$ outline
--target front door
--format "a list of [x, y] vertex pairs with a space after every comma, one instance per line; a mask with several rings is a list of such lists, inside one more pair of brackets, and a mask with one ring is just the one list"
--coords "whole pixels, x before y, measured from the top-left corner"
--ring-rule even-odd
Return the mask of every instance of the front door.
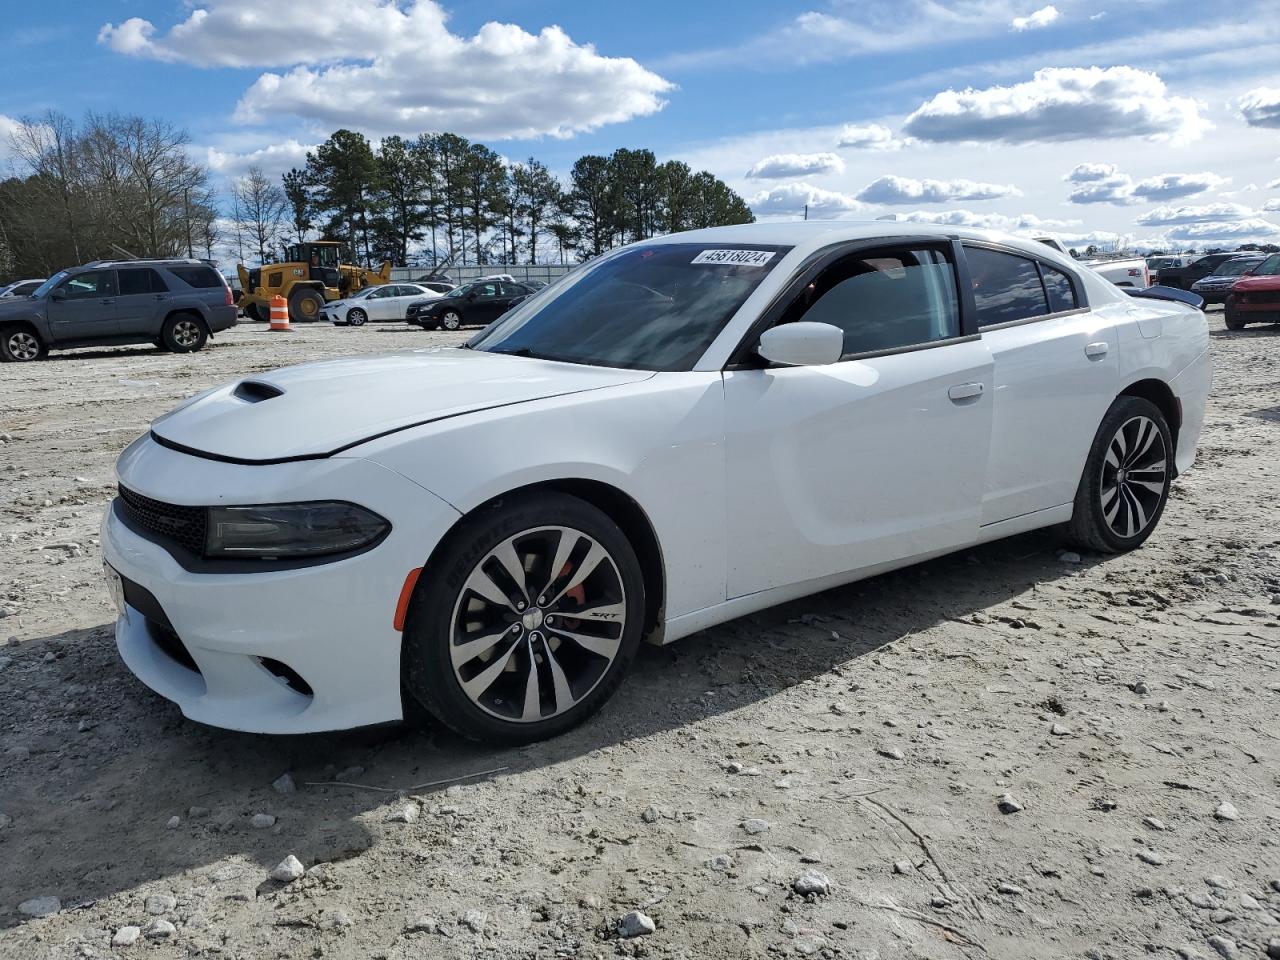
[[116, 312], [117, 289], [115, 270], [104, 269], [84, 272], [69, 277], [50, 292], [47, 312], [52, 340], [57, 343], [116, 337], [119, 330]]
[[466, 310], [465, 322], [474, 325], [487, 325], [504, 311], [505, 301], [501, 294], [499, 282], [491, 281], [478, 285], [472, 292]]
[[807, 283], [779, 322], [802, 320], [834, 324], [845, 331], [845, 358], [826, 366], [728, 370], [725, 375], [729, 598], [957, 547], [976, 538], [991, 426], [992, 363], [984, 342], [962, 331], [953, 245], [941, 243], [862, 250], [836, 261]]

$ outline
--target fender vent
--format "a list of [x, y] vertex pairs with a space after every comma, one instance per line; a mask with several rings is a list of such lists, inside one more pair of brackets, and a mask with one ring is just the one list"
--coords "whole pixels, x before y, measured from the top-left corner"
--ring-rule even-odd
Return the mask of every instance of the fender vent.
[[233, 396], [250, 403], [256, 403], [282, 395], [284, 391], [273, 385], [258, 381], [246, 380], [237, 385], [233, 392]]

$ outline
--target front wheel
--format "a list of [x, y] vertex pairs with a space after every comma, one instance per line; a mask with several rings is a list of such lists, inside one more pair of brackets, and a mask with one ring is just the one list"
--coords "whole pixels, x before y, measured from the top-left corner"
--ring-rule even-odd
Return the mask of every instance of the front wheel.
[[1081, 546], [1106, 553], [1124, 552], [1140, 546], [1155, 528], [1166, 505], [1173, 468], [1174, 449], [1171, 432], [1163, 412], [1154, 404], [1142, 398], [1121, 396], [1112, 404], [1099, 427], [1081, 478], [1068, 531], [1072, 539]]
[[558, 493], [546, 493], [500, 504], [466, 520], [442, 547], [440, 562], [417, 583], [404, 631], [404, 678], [407, 691], [439, 720], [467, 738], [506, 744], [528, 743], [560, 734], [592, 715], [616, 690], [640, 643], [645, 605], [643, 577], [634, 550], [618, 526], [600, 510], [578, 498]]
[[318, 320], [324, 305], [324, 299], [317, 291], [311, 288], [298, 288], [293, 291], [288, 300], [288, 311], [291, 322], [310, 322]]
[[208, 339], [208, 333], [202, 321], [189, 314], [178, 314], [166, 319], [161, 332], [161, 343], [165, 349], [177, 353], [197, 352], [204, 347]]
[[347, 323], [352, 326], [363, 326], [367, 321], [367, 315], [363, 309], [355, 308], [348, 312], [347, 317]]
[[1229, 301], [1224, 308], [1224, 322], [1227, 329], [1235, 331], [1243, 329], [1248, 321], [1241, 318], [1236, 310], [1235, 311]]
[[441, 318], [440, 324], [446, 331], [455, 331], [461, 328], [462, 324], [462, 317], [455, 311], [447, 311]]
[[8, 362], [28, 362], [40, 359], [47, 355], [47, 347], [35, 333], [25, 327], [15, 327], [0, 332], [0, 360]]

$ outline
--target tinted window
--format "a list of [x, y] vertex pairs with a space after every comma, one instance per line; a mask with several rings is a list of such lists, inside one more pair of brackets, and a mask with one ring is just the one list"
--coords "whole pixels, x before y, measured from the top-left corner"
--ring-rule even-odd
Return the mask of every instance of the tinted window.
[[41, 285], [41, 281], [30, 281], [25, 283], [19, 284], [14, 287], [10, 290], [10, 295], [15, 296], [29, 296]]
[[782, 322], [801, 320], [835, 325], [844, 331], [844, 355], [908, 347], [959, 335], [959, 314], [955, 271], [942, 250], [915, 249], [861, 253], [841, 259], [821, 273], [788, 310]]
[[1076, 309], [1079, 305], [1070, 277], [1065, 273], [1044, 263], [1040, 263], [1041, 274], [1048, 300], [1049, 312], [1058, 312]]
[[606, 366], [669, 371], [690, 370], [733, 314], [783, 258], [787, 248], [773, 245], [722, 245], [717, 248], [686, 242], [665, 242], [625, 249], [581, 268], [523, 302], [471, 342], [476, 349], [521, 354]]
[[1280, 254], [1273, 254], [1256, 266], [1253, 271], [1254, 275], [1268, 276], [1273, 275], [1280, 274]]
[[478, 284], [473, 287], [471, 292], [476, 294], [478, 297], [489, 298], [498, 296], [498, 284], [491, 282], [487, 282], [482, 284]]
[[167, 267], [169, 271], [191, 287], [201, 289], [222, 287], [222, 278], [212, 267], [201, 265], [182, 265]]
[[117, 270], [120, 291], [120, 295], [131, 295], [166, 292], [167, 288], [163, 280], [155, 270], [146, 268], [130, 268]]
[[980, 248], [966, 248], [971, 284], [976, 304], [978, 325], [983, 327], [1040, 316], [1049, 312], [1045, 294], [1036, 264], [1033, 260], [997, 251]]
[[505, 282], [501, 284], [502, 290], [502, 295], [508, 297], [517, 297], [526, 295], [530, 292], [527, 288], [517, 283]]
[[1247, 271], [1253, 270], [1259, 266], [1263, 261], [1247, 259], [1233, 259], [1225, 262], [1218, 267], [1214, 272], [1216, 276], [1241, 276]]
[[68, 299], [85, 299], [95, 297], [114, 296], [116, 292], [115, 281], [115, 272], [110, 269], [100, 271], [91, 271], [74, 275], [65, 281], [59, 289]]

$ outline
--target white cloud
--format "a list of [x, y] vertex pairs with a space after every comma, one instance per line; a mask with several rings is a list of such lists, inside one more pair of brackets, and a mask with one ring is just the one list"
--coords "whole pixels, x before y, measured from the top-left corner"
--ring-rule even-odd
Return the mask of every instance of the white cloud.
[[1138, 217], [1136, 222], [1143, 225], [1151, 226], [1180, 225], [1202, 223], [1216, 223], [1247, 220], [1254, 214], [1253, 210], [1240, 204], [1230, 203], [1217, 203], [1199, 206], [1158, 207]]
[[1132, 177], [1122, 173], [1114, 164], [1087, 162], [1077, 165], [1063, 179], [1076, 185], [1068, 195], [1068, 202], [1079, 204], [1105, 203], [1119, 205], [1134, 203]]
[[1209, 242], [1218, 241], [1230, 243], [1240, 243], [1256, 240], [1273, 239], [1280, 235], [1280, 225], [1261, 218], [1217, 222], [1192, 223], [1175, 227], [1164, 235], [1170, 240], [1177, 242]]
[[236, 119], [251, 124], [293, 115], [327, 128], [346, 126], [385, 134], [447, 129], [472, 137], [494, 140], [543, 136], [564, 137], [659, 111], [673, 85], [630, 58], [601, 56], [592, 45], [575, 43], [560, 27], [550, 26], [533, 35], [519, 26], [489, 22], [468, 38], [449, 31], [445, 12], [435, 0], [323, 0], [274, 8], [266, 15], [260, 0], [204, 0], [204, 6], [161, 35], [152, 23], [137, 18], [102, 28], [98, 41], [123, 54], [214, 66], [291, 67], [287, 71], [263, 73], [237, 104]]
[[848, 124], [841, 128], [837, 140], [837, 148], [888, 150], [895, 150], [904, 146], [904, 141], [896, 137], [888, 126], [877, 123], [867, 124]]
[[791, 183], [758, 193], [749, 199], [749, 204], [754, 212], [763, 215], [791, 215], [802, 213], [807, 205], [811, 217], [837, 217], [843, 214], [862, 209], [863, 205], [853, 197], [836, 191], [825, 190], [805, 183]]
[[983, 89], [946, 90], [929, 99], [907, 118], [901, 129], [908, 135], [932, 142], [1001, 141], [1016, 143], [1140, 137], [1182, 142], [1197, 139], [1210, 125], [1192, 98], [1172, 96], [1158, 74], [1125, 66], [1038, 69], [1031, 80], [1009, 86], [995, 86]]
[[233, 177], [242, 176], [251, 167], [259, 167], [269, 176], [276, 177], [295, 167], [304, 167], [307, 154], [315, 146], [303, 144], [292, 138], [281, 143], [243, 152], [226, 151], [213, 147], [206, 148], [205, 163], [213, 173]]
[[1080, 204], [1104, 203], [1126, 205], [1141, 201], [1158, 202], [1184, 198], [1223, 187], [1230, 180], [1210, 172], [1181, 174], [1173, 173], [1161, 174], [1136, 181], [1113, 164], [1088, 162], [1079, 164], [1063, 178], [1076, 185], [1067, 197], [1070, 202]]
[[1010, 23], [1012, 29], [1019, 32], [1046, 27], [1059, 19], [1060, 13], [1054, 5], [1047, 5], [1026, 16], [1015, 17]]
[[1133, 195], [1141, 199], [1154, 202], [1178, 199], [1221, 188], [1229, 182], [1230, 178], [1225, 178], [1208, 171], [1196, 173], [1182, 174], [1163, 174], [1141, 180], [1133, 187]]
[[979, 213], [963, 209], [945, 211], [916, 211], [908, 213], [891, 213], [876, 219], [898, 222], [927, 223], [1019, 232], [1044, 232], [1079, 227], [1081, 220], [1044, 219], [1032, 214], [1011, 215], [995, 213]]
[[1266, 189], [1280, 189], [1280, 178], [1277, 178], [1268, 182], [1266, 185]]
[[871, 182], [856, 195], [856, 199], [867, 203], [890, 204], [931, 203], [984, 200], [1021, 195], [1021, 191], [1012, 185], [978, 182], [965, 179], [944, 180], [928, 179], [916, 179], [886, 174]]
[[1280, 199], [1273, 199], [1268, 201], [1263, 205], [1262, 210], [1264, 212], [1280, 212]]
[[1241, 116], [1251, 126], [1271, 128], [1280, 128], [1280, 88], [1259, 87], [1246, 92], [1237, 102]]
[[825, 152], [806, 154], [778, 154], [767, 156], [756, 163], [746, 172], [748, 178], [769, 179], [837, 173], [842, 173], [846, 167], [844, 161], [834, 153]]

